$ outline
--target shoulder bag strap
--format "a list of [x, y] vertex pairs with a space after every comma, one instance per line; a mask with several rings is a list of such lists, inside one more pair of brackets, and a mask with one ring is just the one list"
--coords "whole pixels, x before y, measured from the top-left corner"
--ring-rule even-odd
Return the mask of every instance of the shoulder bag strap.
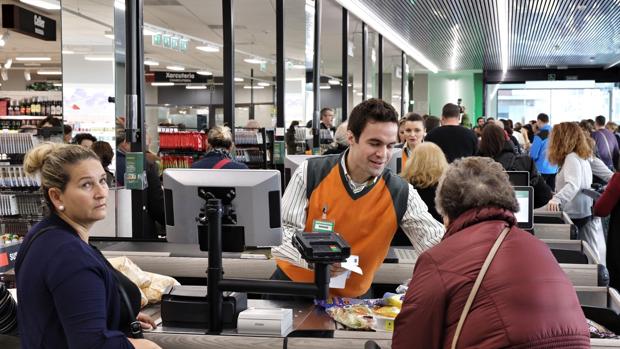
[[137, 316], [134, 311], [131, 304], [129, 297], [127, 293], [123, 287], [121, 281], [116, 273], [119, 273], [109, 261], [97, 247], [91, 244], [90, 246], [99, 254], [117, 282], [117, 288], [123, 304], [124, 304], [129, 316], [132, 320], [129, 325], [130, 333], [131, 337], [135, 339], [144, 338], [143, 333], [140, 322], [137, 320]]
[[466, 319], [482, 281], [494, 257], [500, 246], [510, 229], [510, 227], [506, 227], [501, 233], [495, 242], [485, 260], [479, 273], [472, 289], [469, 295], [460, 317], [452, 342], [451, 349], [455, 349], [464, 323]]
[[217, 162], [213, 167], [213, 169], [220, 169], [227, 164], [231, 162], [231, 160], [227, 158], [224, 158]]

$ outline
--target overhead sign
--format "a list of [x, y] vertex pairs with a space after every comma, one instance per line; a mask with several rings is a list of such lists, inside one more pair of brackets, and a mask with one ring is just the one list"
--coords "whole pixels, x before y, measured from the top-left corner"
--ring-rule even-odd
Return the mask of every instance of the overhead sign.
[[56, 21], [50, 18], [33, 12], [24, 8], [10, 4], [2, 4], [2, 27], [13, 30], [20, 33], [47, 41], [56, 41]]
[[200, 75], [194, 72], [154, 72], [154, 82], [162, 82], [185, 83], [207, 83], [213, 76], [208, 76]]

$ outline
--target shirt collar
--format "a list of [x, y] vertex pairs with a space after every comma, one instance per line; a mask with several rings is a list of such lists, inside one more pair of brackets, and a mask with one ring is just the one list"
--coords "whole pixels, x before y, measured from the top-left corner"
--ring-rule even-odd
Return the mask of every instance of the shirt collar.
[[340, 165], [342, 168], [348, 183], [351, 187], [353, 189], [363, 188], [364, 187], [368, 185], [374, 184], [379, 178], [379, 176], [370, 179], [363, 183], [359, 183], [355, 182], [349, 174], [346, 165], [346, 158], [348, 154], [349, 150], [350, 149], [346, 149], [343, 153], [341, 157]]

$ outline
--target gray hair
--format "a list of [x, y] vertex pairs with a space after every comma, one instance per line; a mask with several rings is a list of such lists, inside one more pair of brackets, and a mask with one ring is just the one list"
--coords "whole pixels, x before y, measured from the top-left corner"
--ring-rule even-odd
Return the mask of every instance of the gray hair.
[[335, 132], [334, 139], [334, 145], [338, 146], [336, 145], [348, 146], [347, 127], [348, 123], [346, 121], [341, 123], [338, 127]]
[[487, 157], [468, 157], [454, 161], [443, 174], [439, 181], [435, 201], [437, 212], [453, 221], [466, 211], [473, 208], [486, 207], [491, 206], [505, 209], [516, 213], [519, 207], [513, 189], [501, 164]]

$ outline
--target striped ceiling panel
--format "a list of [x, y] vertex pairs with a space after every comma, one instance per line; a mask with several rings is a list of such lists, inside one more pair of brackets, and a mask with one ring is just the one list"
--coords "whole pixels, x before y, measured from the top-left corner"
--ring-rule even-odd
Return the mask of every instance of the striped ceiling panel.
[[498, 1], [506, 1], [505, 15], [508, 25], [509, 69], [523, 68], [568, 67], [604, 67], [620, 60], [620, 0], [382, 0], [360, 0], [380, 18], [417, 48], [442, 70], [491, 69], [501, 69], [501, 57], [499, 27], [500, 19]]

